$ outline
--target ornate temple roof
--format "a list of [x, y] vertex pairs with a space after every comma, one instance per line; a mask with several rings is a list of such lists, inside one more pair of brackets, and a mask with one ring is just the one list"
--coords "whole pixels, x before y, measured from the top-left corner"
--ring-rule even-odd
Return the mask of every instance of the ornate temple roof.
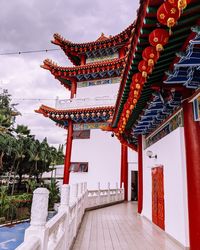
[[68, 126], [68, 120], [70, 119], [72, 120], [74, 124], [90, 123], [107, 123], [112, 117], [114, 111], [114, 107], [112, 106], [98, 107], [92, 108], [70, 109], [60, 110], [56, 109], [43, 105], [38, 109], [40, 110], [35, 110], [35, 112], [42, 114], [46, 117], [50, 118], [52, 120], [58, 124], [59, 126], [66, 127]]
[[104, 33], [101, 33], [100, 37], [96, 40], [96, 42], [100, 42], [105, 41], [113, 36], [109, 37], [109, 38], [104, 35]]
[[120, 76], [122, 70], [125, 65], [125, 58], [121, 58], [123, 59], [114, 59], [101, 62], [95, 62], [95, 63], [78, 66], [72, 67], [63, 67], [59, 66], [55, 63], [52, 61], [48, 59], [45, 60], [43, 65], [41, 65], [41, 67], [50, 71], [66, 88], [70, 89], [71, 85], [71, 78], [75, 78], [77, 81], [92, 80], [100, 78], [107, 78], [111, 77]]
[[[101, 55], [102, 54], [107, 54], [105, 53], [109, 52], [109, 48], [115, 48], [115, 47], [119, 48], [128, 43], [131, 35], [134, 31], [134, 23], [133, 23], [123, 31], [115, 36], [111, 36], [107, 37], [102, 33], [101, 35], [96, 41], [84, 43], [74, 43], [68, 40], [63, 38], [62, 36], [58, 34], [54, 34], [54, 39], [52, 43], [57, 45], [61, 47], [61, 48], [69, 58], [74, 65], [80, 65], [81, 63], [81, 55], [85, 54], [87, 57], [92, 56], [92, 51], [99, 51]], [[103, 51], [101, 54], [101, 50], [103, 50]]]
[[[158, 22], [157, 16], [157, 12], [163, 1], [148, 0], [143, 0], [138, 11], [138, 17], [135, 26], [135, 30], [129, 49], [127, 63], [123, 72], [122, 79], [119, 90], [112, 125], [113, 129], [120, 129], [119, 133], [120, 137], [133, 144], [137, 144], [137, 134], [148, 134], [155, 130], [165, 119], [171, 115], [180, 107], [183, 94], [179, 89], [182, 89], [184, 93], [193, 93], [190, 89], [198, 87], [196, 80], [199, 76], [198, 70], [193, 68], [193, 75], [185, 68], [184, 64], [188, 67], [190, 64], [197, 65], [197, 58], [198, 49], [192, 46], [193, 49], [186, 53], [185, 57], [179, 58], [176, 52], [185, 51], [190, 41], [195, 39], [196, 33], [190, 30], [192, 26], [200, 24], [199, 11], [200, 13], [200, 2], [197, 0], [193, 0], [188, 4], [187, 8], [182, 11], [177, 23], [172, 28], [172, 35], [166, 26]], [[160, 52], [160, 56], [153, 68], [151, 72], [146, 79], [139, 96], [131, 109], [129, 109], [130, 105], [128, 101], [130, 98], [132, 78], [134, 74], [138, 73], [138, 65], [143, 59], [142, 54], [145, 48], [150, 46], [149, 39], [149, 33], [158, 28], [164, 29], [170, 34], [168, 42], [164, 46], [164, 50]], [[182, 81], [178, 86], [169, 86], [177, 75], [183, 77], [188, 80], [184, 85]], [[173, 72], [168, 79], [166, 73]], [[176, 78], [174, 82], [178, 83]], [[190, 54], [190, 62], [188, 60]], [[167, 84], [164, 83], [165, 79]], [[174, 66], [176, 66], [174, 71]]]

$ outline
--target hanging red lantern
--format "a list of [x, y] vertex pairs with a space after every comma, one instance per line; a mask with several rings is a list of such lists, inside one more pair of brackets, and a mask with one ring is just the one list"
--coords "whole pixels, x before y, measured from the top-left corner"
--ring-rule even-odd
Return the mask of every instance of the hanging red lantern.
[[131, 91], [132, 91], [136, 89], [137, 90], [141, 90], [142, 86], [141, 84], [132, 82], [132, 84], [130, 86]]
[[142, 75], [140, 72], [137, 73], [132, 76], [132, 84], [140, 84], [142, 87], [146, 81], [146, 80]]
[[159, 53], [160, 52], [156, 51], [155, 47], [151, 46], [146, 47], [143, 51], [142, 56], [144, 60], [148, 62], [148, 66], [153, 67], [155, 63], [156, 63], [159, 58]]
[[161, 51], [163, 50], [163, 46], [168, 42], [169, 38], [169, 33], [164, 29], [156, 29], [152, 31], [149, 35], [149, 42], [152, 46], [156, 47], [156, 51]]
[[187, 5], [192, 1], [190, 0], [167, 0], [167, 2], [169, 2], [172, 6], [177, 7], [180, 11], [181, 9], [181, 11], [187, 7]]
[[135, 106], [137, 102], [137, 99], [135, 97], [132, 102]]
[[157, 13], [157, 18], [160, 23], [164, 25], [166, 25], [171, 29], [175, 24], [180, 16], [180, 11], [177, 7], [172, 5], [168, 2], [165, 2], [158, 8]]
[[148, 66], [148, 62], [144, 60], [143, 60], [139, 62], [138, 67], [139, 71], [142, 73], [142, 77], [145, 78], [147, 77], [147, 75], [151, 74], [152, 70], [152, 69], [153, 68]]

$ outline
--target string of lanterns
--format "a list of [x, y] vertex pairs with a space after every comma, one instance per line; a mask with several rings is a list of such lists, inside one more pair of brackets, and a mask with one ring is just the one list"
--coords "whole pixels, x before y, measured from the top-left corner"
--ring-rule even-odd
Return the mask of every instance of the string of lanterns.
[[138, 65], [138, 73], [135, 73], [132, 77], [132, 81], [130, 86], [130, 90], [128, 98], [123, 108], [122, 114], [118, 123], [117, 131], [115, 133], [119, 140], [123, 142], [122, 134], [124, 131], [128, 120], [140, 97], [143, 87], [147, 80], [147, 78], [152, 72], [154, 67], [160, 56], [160, 53], [164, 50], [164, 46], [168, 43], [171, 32], [171, 28], [175, 25], [177, 21], [180, 17], [183, 11], [192, 0], [167, 0], [157, 9], [157, 19], [161, 24], [166, 26], [169, 28], [169, 32], [162, 28], [157, 28], [152, 31], [149, 35], [149, 42], [150, 46], [147, 47], [143, 50], [142, 55], [143, 60], [140, 61]]
[[81, 119], [92, 117], [92, 118], [96, 117], [100, 117], [101, 116], [106, 117], [108, 114], [109, 116], [113, 115], [113, 112], [111, 111], [107, 112], [105, 111], [101, 112], [97, 111], [99, 112], [95, 112], [79, 113], [63, 114], [64, 113], [49, 112], [45, 113], [44, 112], [45, 116], [58, 120], [75, 119], [83, 118]]

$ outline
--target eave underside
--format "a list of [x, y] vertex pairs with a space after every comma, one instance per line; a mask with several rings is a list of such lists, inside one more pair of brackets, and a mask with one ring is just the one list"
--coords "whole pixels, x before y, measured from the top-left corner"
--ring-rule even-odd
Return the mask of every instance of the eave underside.
[[41, 114], [49, 118], [57, 124], [65, 128], [68, 126], [68, 119], [72, 120], [74, 124], [95, 123], [108, 123], [112, 117], [114, 111], [114, 107], [110, 106], [111, 107], [100, 107], [92, 108], [78, 109], [60, 110], [56, 109], [43, 105], [36, 111], [36, 112]]
[[[155, 91], [152, 87], [153, 85], [160, 86], [162, 90], [162, 88], [165, 77], [165, 72], [173, 69], [174, 62], [178, 61], [177, 60], [176, 53], [182, 50], [184, 44], [187, 39], [189, 34], [191, 34], [191, 27], [198, 23], [200, 8], [200, 3], [195, 2], [190, 4], [184, 12], [176, 25], [172, 30], [173, 34], [170, 37], [169, 41], [156, 64], [152, 73], [149, 77], [143, 88], [140, 99], [138, 101], [126, 125], [124, 136], [125, 134], [129, 134], [126, 138], [133, 139], [132, 143], [137, 143], [137, 139], [130, 134], [130, 132], [138, 119], [142, 115], [146, 109], [148, 105], [152, 100], [153, 95]], [[149, 46], [148, 37], [151, 31], [153, 31], [158, 25], [156, 14], [157, 8], [161, 5], [160, 1], [157, 1], [157, 6], [155, 6], [155, 1], [150, 1], [150, 4], [144, 19], [145, 20], [141, 19], [139, 14], [136, 26], [136, 30], [141, 28], [141, 32], [137, 40], [138, 40], [137, 44], [132, 45], [132, 50], [134, 45], [137, 47], [134, 57], [127, 72], [123, 76], [121, 87], [119, 93], [113, 121], [113, 128], [117, 127], [122, 112], [130, 91], [130, 86], [132, 79], [133, 74], [138, 73], [138, 64], [142, 59], [142, 52], [145, 47]], [[141, 27], [140, 23], [144, 23]], [[127, 64], [125, 70], [126, 72], [127, 68]], [[194, 38], [195, 34], [192, 34]], [[142, 5], [140, 11], [143, 7]]]

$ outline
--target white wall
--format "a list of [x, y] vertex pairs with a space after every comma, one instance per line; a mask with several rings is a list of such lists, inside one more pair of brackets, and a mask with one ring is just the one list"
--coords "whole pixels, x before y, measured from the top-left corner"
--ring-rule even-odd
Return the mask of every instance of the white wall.
[[131, 171], [138, 171], [138, 156], [137, 152], [136, 152], [129, 148], [128, 151], [128, 201], [132, 200], [131, 199]]
[[76, 98], [92, 98], [104, 96], [112, 96], [117, 95], [119, 87], [119, 84], [117, 83], [113, 84], [109, 84], [93, 86], [78, 88], [77, 87], [77, 91]]
[[97, 189], [98, 182], [100, 182], [102, 188], [107, 188], [107, 183], [110, 182], [112, 188], [116, 188], [116, 182], [120, 183], [120, 175], [121, 153], [121, 147], [119, 141], [115, 137], [111, 137], [111, 132], [104, 132], [98, 129], [91, 130], [91, 135], [90, 139], [81, 139], [73, 140], [72, 151], [72, 155], [71, 162], [89, 162], [88, 171], [87, 173], [70, 173], [70, 183], [84, 182], [88, 182], [88, 189]]
[[[188, 211], [187, 198], [186, 175], [185, 150], [184, 152], [185, 145], [184, 138], [184, 134], [183, 128], [178, 128], [154, 144], [143, 151], [143, 208], [142, 215], [146, 216], [148, 219], [152, 220], [152, 185], [151, 168], [155, 166], [160, 164], [164, 166], [164, 190], [165, 212], [165, 230], [166, 232], [185, 246], [189, 246], [188, 227]], [[151, 159], [146, 156], [146, 151], [151, 150], [155, 154], [157, 154], [158, 159]]]

